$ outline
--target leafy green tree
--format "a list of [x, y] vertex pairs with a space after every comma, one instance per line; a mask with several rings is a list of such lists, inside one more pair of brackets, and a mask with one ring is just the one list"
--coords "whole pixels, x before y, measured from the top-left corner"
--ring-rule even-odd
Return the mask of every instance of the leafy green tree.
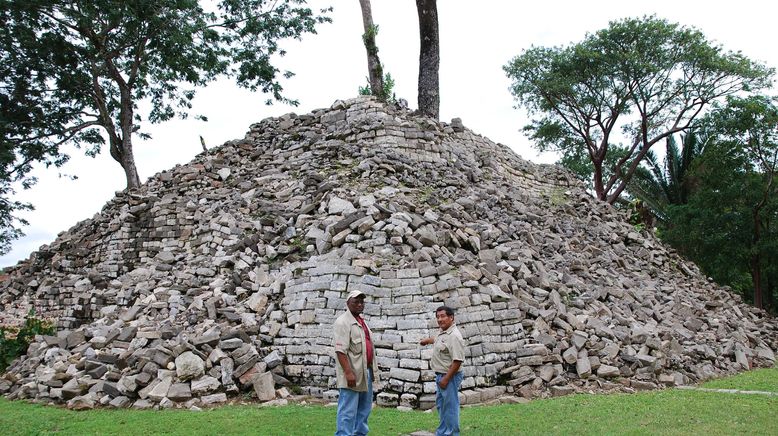
[[665, 157], [661, 164], [653, 150], [648, 152], [642, 165], [638, 167], [628, 185], [627, 192], [630, 196], [642, 201], [654, 217], [662, 223], [667, 224], [668, 215], [667, 206], [687, 204], [694, 182], [690, 172], [693, 162], [703, 152], [706, 139], [705, 135], [691, 131], [681, 137], [682, 146], [680, 149], [674, 136], [666, 137]]
[[585, 157], [591, 164], [591, 184], [597, 198], [614, 205], [653, 145], [672, 135], [688, 130], [711, 103], [727, 96], [770, 86], [773, 71], [738, 53], [728, 52], [708, 41], [700, 31], [653, 17], [612, 21], [608, 28], [586, 36], [583, 41], [566, 47], [535, 47], [528, 49], [503, 68], [512, 81], [511, 91], [520, 105], [526, 107], [535, 118], [524, 129], [536, 143], [539, 151], [560, 151], [565, 162], [579, 163]]
[[14, 215], [15, 211], [28, 210], [33, 209], [30, 204], [11, 200], [8, 198], [13, 192], [10, 186], [6, 185], [0, 184], [0, 254], [10, 251], [12, 241], [24, 235], [18, 225], [28, 225], [27, 221]]
[[[282, 72], [273, 65], [273, 57], [285, 54], [278, 44], [284, 38], [298, 38], [307, 33], [315, 33], [315, 25], [328, 21], [325, 10], [315, 13], [305, 6], [305, 0], [221, 0], [215, 3], [189, 0], [0, 0], [0, 179], [2, 242], [19, 234], [12, 228], [14, 211], [30, 206], [9, 201], [14, 182], [26, 187], [35, 182], [28, 174], [35, 162], [49, 166], [60, 166], [68, 159], [62, 145], [85, 147], [87, 154], [95, 155], [107, 144], [111, 155], [124, 169], [128, 188], [137, 188], [140, 182], [133, 155], [133, 136], [147, 138], [139, 129], [144, 122], [159, 123], [175, 117], [187, 117], [196, 89], [219, 77], [234, 77], [239, 86], [272, 94], [275, 99], [289, 103], [297, 103], [283, 95], [279, 77], [290, 77], [291, 72]], [[138, 103], [149, 102], [150, 112], [141, 115]]]
[[757, 307], [767, 308], [775, 304], [775, 290], [778, 285], [778, 186], [775, 179], [778, 168], [778, 108], [775, 100], [761, 95], [745, 98], [731, 98], [726, 106], [707, 117], [705, 121], [716, 133], [716, 137], [708, 143], [702, 155], [695, 161], [692, 171], [695, 181], [695, 186], [687, 204], [670, 208], [669, 218], [670, 224], [662, 234], [665, 239], [696, 262], [717, 281], [729, 284], [749, 297]]

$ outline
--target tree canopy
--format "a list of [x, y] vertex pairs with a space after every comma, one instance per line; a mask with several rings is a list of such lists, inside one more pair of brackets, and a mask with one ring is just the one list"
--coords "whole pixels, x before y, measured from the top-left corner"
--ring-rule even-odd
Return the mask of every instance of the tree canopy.
[[[315, 32], [316, 24], [329, 21], [325, 10], [315, 13], [305, 6], [305, 0], [222, 0], [214, 3], [193, 0], [0, 0], [0, 172], [0, 251], [8, 247], [1, 244], [18, 235], [13, 212], [29, 206], [10, 200], [15, 182], [27, 187], [35, 181], [28, 174], [36, 161], [48, 166], [60, 166], [69, 158], [62, 146], [69, 144], [95, 155], [107, 144], [111, 155], [124, 169], [128, 188], [136, 188], [140, 183], [133, 155], [133, 136], [146, 137], [140, 129], [143, 122], [159, 123], [175, 117], [187, 118], [196, 89], [221, 76], [234, 77], [239, 86], [271, 94], [274, 99], [296, 104], [284, 94], [279, 79], [293, 75], [288, 71], [282, 72], [274, 66], [274, 57], [285, 54], [278, 44], [281, 40]], [[149, 102], [149, 113], [139, 114], [139, 102]]]
[[703, 153], [708, 137], [704, 129], [698, 128], [681, 136], [681, 145], [680, 149], [675, 136], [666, 137], [665, 157], [661, 163], [653, 150], [648, 152], [644, 162], [638, 168], [626, 189], [629, 195], [641, 201], [654, 217], [662, 223], [667, 223], [669, 206], [686, 204], [694, 184], [694, 177], [690, 175], [693, 162]]
[[768, 308], [774, 305], [778, 283], [778, 184], [776, 178], [778, 171], [778, 106], [775, 99], [762, 96], [753, 96], [745, 98], [733, 98], [702, 121], [714, 135], [691, 167], [695, 183], [687, 204], [670, 207], [669, 224], [662, 232], [663, 238], [701, 265], [704, 270], [718, 281], [729, 284], [752, 300], [757, 307]]
[[700, 31], [653, 17], [642, 17], [611, 22], [608, 28], [587, 35], [584, 40], [566, 47], [532, 47], [513, 59], [504, 69], [512, 82], [511, 91], [520, 105], [525, 106], [535, 118], [524, 129], [535, 141], [539, 151], [561, 151], [564, 163], [590, 175], [591, 186], [598, 198], [612, 204], [618, 199], [652, 146], [674, 134], [686, 131], [711, 103], [742, 92], [761, 89], [770, 86], [773, 70], [751, 60], [740, 53], [727, 51], [707, 40]]

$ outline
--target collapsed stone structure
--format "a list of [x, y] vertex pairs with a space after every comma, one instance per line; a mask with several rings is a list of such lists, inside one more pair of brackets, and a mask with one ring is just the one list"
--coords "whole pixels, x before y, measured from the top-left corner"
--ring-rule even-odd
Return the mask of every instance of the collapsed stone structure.
[[199, 406], [223, 402], [248, 390], [265, 402], [297, 392], [330, 399], [337, 395], [330, 329], [350, 290], [359, 289], [368, 295], [365, 314], [373, 330], [381, 372], [377, 402], [383, 406], [433, 407], [435, 386], [428, 364], [430, 350], [418, 347], [418, 340], [436, 331], [433, 309], [444, 303], [457, 309], [456, 322], [468, 340], [461, 397], [465, 403], [563, 394], [580, 391], [633, 390], [681, 385], [774, 362], [778, 342], [778, 322], [712, 282], [650, 234], [626, 223], [618, 211], [591, 198], [581, 183], [559, 168], [528, 163], [503, 146], [465, 129], [459, 120], [442, 124], [363, 97], [304, 115], [291, 114], [254, 124], [244, 139], [227, 143], [183, 165], [155, 175], [137, 191], [118, 193], [99, 213], [68, 230], [7, 272], [11, 275], [0, 284], [0, 303], [5, 320], [22, 318], [30, 307], [59, 323], [58, 335], [39, 337], [0, 380], [0, 394], [68, 404], [75, 409], [101, 405], [145, 407]]

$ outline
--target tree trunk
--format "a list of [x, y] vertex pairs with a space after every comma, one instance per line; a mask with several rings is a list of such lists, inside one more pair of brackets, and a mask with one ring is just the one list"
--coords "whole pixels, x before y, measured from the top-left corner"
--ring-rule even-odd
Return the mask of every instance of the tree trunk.
[[[765, 285], [762, 290], [765, 309], [775, 315], [778, 314], [778, 306], [776, 306], [775, 292], [776, 288], [776, 270], [770, 269], [764, 272], [766, 277], [764, 279]], [[766, 255], [765, 264], [771, 266], [778, 265], [778, 256], [776, 256], [774, 250], [770, 250]], [[774, 231], [773, 222], [768, 216], [763, 223], [766, 233], [773, 234]]]
[[119, 163], [123, 168], [125, 172], [128, 190], [135, 189], [140, 187], [140, 182], [134, 159], [132, 142], [133, 120], [133, 111], [132, 102], [129, 89], [125, 87], [120, 87], [121, 96], [120, 123], [120, 128], [122, 133]]
[[419, 112], [437, 120], [439, 116], [439, 106], [440, 102], [439, 91], [439, 36], [436, 0], [416, 0], [418, 16], [419, 16], [420, 46], [418, 92], [418, 106]]
[[[125, 189], [135, 189], [141, 186], [134, 159], [132, 144], [133, 118], [133, 108], [130, 88], [117, 71], [113, 69], [113, 78], [120, 91], [120, 101], [119, 126], [120, 132], [116, 131], [114, 121], [106, 103], [105, 93], [99, 83], [99, 76], [95, 73], [92, 78], [93, 94], [95, 104], [98, 109], [100, 124], [106, 131], [108, 137], [110, 156], [121, 165], [125, 173], [127, 185]], [[94, 69], [98, 68], [95, 64]]]
[[754, 306], [760, 309], [764, 309], [763, 299], [762, 295], [761, 276], [761, 271], [760, 258], [759, 254], [755, 254], [751, 256], [751, 271], [752, 281], [754, 288]]
[[593, 183], [596, 197], [602, 201], [607, 201], [607, 193], [604, 188], [603, 179], [602, 162], [593, 161]]
[[127, 183], [127, 190], [139, 188], [141, 184], [139, 178], [134, 159], [131, 140], [131, 136], [128, 136], [123, 139], [123, 146], [122, 160], [120, 163], [124, 169]]
[[753, 223], [754, 227], [753, 244], [754, 254], [751, 255], [750, 266], [752, 279], [752, 283], [754, 288], [754, 305], [760, 309], [764, 309], [762, 290], [761, 258], [759, 245], [761, 237], [761, 221], [759, 215], [760, 209], [753, 210]]
[[377, 27], [373, 24], [371, 5], [370, 0], [360, 0], [364, 30], [363, 39], [367, 54], [370, 87], [372, 95], [378, 97], [381, 101], [385, 101], [388, 97], [385, 93], [383, 79], [383, 73], [382, 68], [378, 54], [378, 50], [375, 39], [376, 39]]

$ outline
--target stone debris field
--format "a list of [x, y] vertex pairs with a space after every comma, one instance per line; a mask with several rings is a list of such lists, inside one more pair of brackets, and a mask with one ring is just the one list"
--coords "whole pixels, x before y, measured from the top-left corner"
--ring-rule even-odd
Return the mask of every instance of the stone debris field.
[[380, 370], [376, 400], [380, 406], [427, 409], [435, 406], [434, 373], [429, 369], [430, 347], [420, 348], [418, 341], [437, 332], [434, 310], [443, 303], [456, 309], [456, 322], [467, 341], [461, 397], [464, 404], [507, 402], [581, 392], [631, 391], [686, 385], [755, 367], [774, 365], [778, 346], [778, 321], [712, 281], [649, 233], [628, 224], [623, 213], [590, 197], [583, 183], [559, 167], [531, 164], [508, 149], [466, 129], [460, 120], [440, 123], [362, 96], [304, 115], [289, 114], [252, 125], [246, 136], [198, 155], [193, 161], [152, 176], [139, 190], [119, 193], [99, 213], [68, 230], [14, 267], [0, 284], [0, 323], [19, 323], [30, 309], [57, 322], [57, 335], [36, 337], [25, 356], [15, 361], [0, 379], [0, 393], [8, 398], [65, 404], [69, 407], [199, 408], [250, 398], [276, 405], [311, 396], [326, 402], [337, 398], [331, 324], [344, 309], [347, 292], [357, 289], [367, 294], [365, 316], [373, 331]]

